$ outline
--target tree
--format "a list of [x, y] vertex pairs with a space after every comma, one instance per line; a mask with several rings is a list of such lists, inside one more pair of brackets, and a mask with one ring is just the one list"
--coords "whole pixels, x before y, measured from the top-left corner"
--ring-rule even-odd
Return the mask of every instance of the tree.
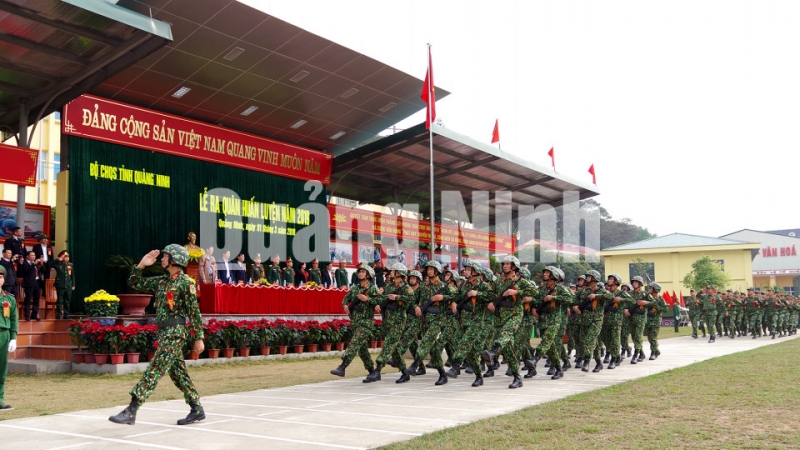
[[685, 287], [699, 291], [709, 285], [715, 286], [720, 290], [724, 289], [730, 284], [731, 280], [730, 275], [725, 273], [721, 265], [714, 261], [709, 256], [705, 255], [703, 257], [692, 264], [692, 270], [684, 277], [683, 282]]

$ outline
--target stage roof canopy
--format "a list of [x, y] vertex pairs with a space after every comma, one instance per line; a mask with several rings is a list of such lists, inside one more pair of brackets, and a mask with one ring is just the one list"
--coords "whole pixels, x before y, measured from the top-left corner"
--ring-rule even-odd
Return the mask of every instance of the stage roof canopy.
[[165, 45], [172, 37], [169, 25], [104, 1], [88, 0], [14, 0], [0, 2], [0, 127], [5, 132], [17, 133], [19, 127], [20, 107], [24, 98], [29, 124], [33, 124], [36, 119], [59, 109], [65, 104], [104, 80]]
[[[172, 26], [174, 41], [91, 91], [97, 95], [332, 153], [337, 155], [354, 147], [425, 107], [421, 99], [422, 81], [403, 72], [234, 0], [119, 0], [116, 4], [168, 23]], [[437, 98], [441, 99], [449, 93], [437, 86]]]
[[[493, 146], [433, 124], [435, 191], [460, 191], [469, 214], [473, 191], [490, 191], [491, 209], [482, 212], [489, 214], [493, 223], [494, 192], [499, 191], [511, 191], [515, 218], [521, 205], [534, 206], [546, 204], [556, 207], [564, 203], [563, 192], [576, 191], [582, 200], [599, 194], [595, 186], [570, 179], [546, 168], [501, 151]], [[430, 195], [429, 177], [430, 151], [429, 133], [424, 123], [335, 157], [329, 194], [371, 204], [384, 205], [395, 201], [395, 190], [400, 203], [416, 203], [420, 205], [420, 212], [427, 214]], [[441, 205], [437, 197], [436, 220], [442, 216]], [[452, 210], [444, 214], [454, 214]]]

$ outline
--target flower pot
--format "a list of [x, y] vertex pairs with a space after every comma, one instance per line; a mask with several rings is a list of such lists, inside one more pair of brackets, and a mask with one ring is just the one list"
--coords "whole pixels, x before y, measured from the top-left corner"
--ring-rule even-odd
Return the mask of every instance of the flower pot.
[[335, 342], [335, 350], [338, 351], [343, 351], [345, 347], [345, 343], [341, 342], [337, 342], [336, 344]]
[[151, 301], [152, 295], [148, 294], [117, 294], [117, 297], [119, 297], [123, 315], [145, 315], [145, 309]]
[[222, 354], [223, 358], [232, 358], [234, 353], [235, 349], [231, 348], [226, 348], [222, 349]]
[[101, 326], [111, 326], [115, 325], [116, 321], [116, 317], [92, 317], [91, 319], [92, 321], [97, 323]]
[[207, 357], [210, 359], [215, 359], [219, 357], [220, 350], [218, 349], [208, 349], [206, 350], [207, 354]]
[[124, 362], [125, 354], [123, 353], [119, 353], [121, 354], [110, 354], [110, 360], [112, 365], [116, 365], [123, 364]]
[[191, 350], [187, 352], [186, 360], [195, 360], [199, 359], [199, 352], [198, 352], [194, 350]]
[[264, 356], [268, 356], [270, 353], [270, 347], [268, 346], [263, 346], [265, 347], [260, 347], [260, 354]]
[[278, 352], [279, 354], [284, 355], [287, 353], [288, 347], [289, 346], [278, 346]]
[[108, 354], [104, 354], [99, 353], [95, 354], [94, 353], [95, 361], [96, 363], [100, 365], [106, 364], [108, 361]]
[[126, 356], [127, 363], [132, 364], [137, 364], [139, 363], [140, 355], [139, 353], [127, 353]]
[[85, 363], [85, 359], [86, 355], [85, 353], [74, 353], [73, 356], [73, 362], [77, 364], [80, 364]]
[[84, 357], [85, 361], [85, 363], [90, 364], [95, 364], [96, 362], [95, 354], [91, 353], [86, 353]]
[[155, 353], [156, 352], [148, 352], [147, 355], [147, 359], [148, 361], [152, 361], [154, 359]]
[[326, 352], [332, 351], [331, 350], [331, 343], [322, 343], [321, 346], [321, 351]]
[[238, 350], [240, 358], [241, 357], [249, 357], [250, 351], [251, 350], [249, 347], [245, 347], [243, 348], [239, 348]]
[[369, 348], [373, 349], [377, 348], [378, 341], [373, 340], [369, 342]]
[[316, 353], [318, 348], [318, 344], [307, 344], [306, 346], [307, 352], [312, 353]]
[[379, 349], [380, 348], [383, 348], [384, 344], [384, 340], [379, 340], [377, 345]]
[[304, 345], [295, 345], [293, 346], [295, 354], [296, 353], [303, 353]]

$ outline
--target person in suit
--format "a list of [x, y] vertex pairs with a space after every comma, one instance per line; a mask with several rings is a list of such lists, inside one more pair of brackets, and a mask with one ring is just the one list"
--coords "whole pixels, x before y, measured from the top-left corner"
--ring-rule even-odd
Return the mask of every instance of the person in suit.
[[12, 255], [12, 249], [3, 249], [2, 258], [0, 258], [0, 266], [6, 269], [7, 276], [4, 278], [4, 282], [2, 286], [2, 290], [15, 296], [16, 296], [17, 283], [18, 275], [17, 276], [18, 256]]
[[24, 305], [24, 312], [25, 320], [41, 320], [38, 316], [40, 297], [40, 287], [42, 279], [42, 275], [39, 268], [41, 260], [36, 259], [34, 251], [29, 251], [25, 261], [19, 269], [19, 271], [23, 279], [23, 286], [25, 294]]
[[14, 227], [12, 230], [13, 236], [8, 237], [4, 242], [4, 249], [12, 249], [12, 255], [22, 257], [19, 259], [24, 259], [26, 254], [26, 247], [24, 241], [23, 232], [20, 227]]
[[321, 274], [321, 284], [325, 287], [336, 287], [335, 282], [335, 274], [333, 268], [333, 262], [327, 262], [324, 269]]
[[250, 267], [248, 273], [248, 277], [253, 283], [257, 283], [260, 279], [265, 278], [265, 270], [263, 266], [260, 254], [257, 254], [254, 260], [254, 262]]
[[243, 283], [247, 283], [247, 269], [245, 261], [245, 253], [241, 253], [237, 255], [237, 261], [232, 264], [232, 272], [233, 282], [236, 284]]
[[41, 261], [38, 267], [42, 276], [40, 283], [40, 292], [47, 300], [46, 280], [48, 280], [50, 275], [50, 262], [55, 260], [53, 246], [51, 246], [49, 237], [45, 234], [41, 234], [37, 237], [39, 244], [34, 246], [33, 250], [37, 259]]
[[222, 283], [229, 284], [234, 284], [233, 273], [233, 268], [231, 263], [229, 262], [230, 252], [229, 250], [224, 250], [222, 253], [222, 259], [216, 264], [217, 268], [217, 277]]
[[214, 247], [212, 246], [207, 248], [204, 254], [199, 258], [198, 263], [199, 267], [198, 274], [199, 282], [202, 284], [210, 284], [214, 283], [215, 279], [216, 263], [213, 257]]

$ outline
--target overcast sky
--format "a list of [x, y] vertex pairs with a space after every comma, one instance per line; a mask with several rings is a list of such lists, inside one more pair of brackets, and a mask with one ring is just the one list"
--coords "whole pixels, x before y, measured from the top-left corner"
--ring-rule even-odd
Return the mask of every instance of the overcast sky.
[[[767, 230], [800, 227], [795, 205], [800, 157], [800, 2], [795, 1], [547, 2], [531, 1], [343, 1], [249, 0], [244, 2], [296, 25], [423, 79], [426, 68], [426, 42], [433, 45], [435, 83], [452, 94], [437, 103], [437, 112], [447, 128], [489, 143], [495, 119], [500, 119], [501, 149], [549, 167], [548, 149], [554, 145], [558, 172], [591, 182], [587, 169], [594, 162], [601, 194], [597, 199], [617, 219], [626, 217], [660, 235], [678, 232], [717, 237], [744, 228]], [[400, 124], [405, 128], [425, 120], [423, 111]]]

